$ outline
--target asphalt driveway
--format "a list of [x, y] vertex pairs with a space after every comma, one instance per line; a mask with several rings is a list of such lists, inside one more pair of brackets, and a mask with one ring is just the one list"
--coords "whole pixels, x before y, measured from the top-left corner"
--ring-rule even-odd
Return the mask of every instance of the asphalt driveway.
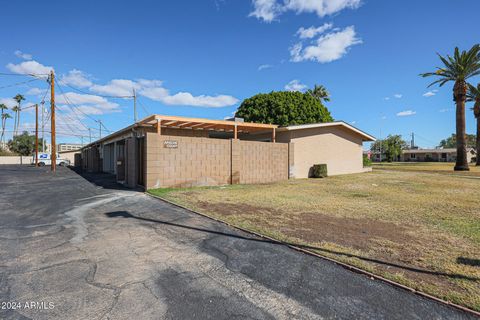
[[270, 243], [134, 191], [119, 188], [103, 175], [92, 177], [90, 182], [67, 168], [61, 168], [53, 175], [45, 168], [2, 165], [0, 172], [0, 319], [309, 319], [466, 319], [470, 316], [457, 310], [347, 270], [330, 262], [297, 252], [282, 245]]

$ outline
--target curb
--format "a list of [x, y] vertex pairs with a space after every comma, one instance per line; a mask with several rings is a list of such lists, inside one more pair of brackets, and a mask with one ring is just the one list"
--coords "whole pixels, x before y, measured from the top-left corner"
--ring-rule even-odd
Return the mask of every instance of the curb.
[[437, 302], [475, 316], [480, 317], [480, 312], [468, 308], [442, 299], [423, 292], [406, 286], [383, 277], [364, 270], [333, 259], [318, 253], [272, 238], [244, 228], [233, 225], [227, 222], [196, 211], [155, 195], [145, 192], [145, 194], [151, 197], [196, 214], [217, 222], [221, 223], [230, 227], [261, 238], [266, 239], [272, 242], [283, 245], [300, 252], [326, 260], [356, 273], [367, 276], [373, 280], [376, 279], [398, 288], [408, 291], [420, 296]]

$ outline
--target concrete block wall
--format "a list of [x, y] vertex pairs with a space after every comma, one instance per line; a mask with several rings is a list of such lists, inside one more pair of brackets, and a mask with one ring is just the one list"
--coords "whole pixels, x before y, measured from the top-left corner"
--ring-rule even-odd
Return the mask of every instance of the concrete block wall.
[[[213, 139], [197, 137], [192, 137], [157, 135], [156, 133], [147, 133], [146, 138], [146, 188], [203, 186], [212, 185], [222, 185], [230, 183], [230, 169], [231, 165], [230, 156], [230, 140]], [[178, 148], [168, 148], [164, 147], [164, 140], [177, 141]]]
[[[146, 133], [146, 179], [145, 184], [147, 189], [165, 187], [183, 187], [248, 183], [265, 183], [288, 179], [289, 158], [288, 153], [288, 144], [234, 140], [193, 137], [159, 135], [155, 133]], [[167, 148], [163, 145], [165, 140], [176, 141], [178, 148]]]
[[232, 166], [232, 173], [239, 172], [238, 183], [243, 184], [266, 183], [279, 181], [288, 179], [289, 166], [288, 151], [288, 144], [282, 143], [274, 143], [238, 140], [232, 140], [234, 148], [232, 148], [232, 160], [235, 154], [239, 156], [238, 167]]

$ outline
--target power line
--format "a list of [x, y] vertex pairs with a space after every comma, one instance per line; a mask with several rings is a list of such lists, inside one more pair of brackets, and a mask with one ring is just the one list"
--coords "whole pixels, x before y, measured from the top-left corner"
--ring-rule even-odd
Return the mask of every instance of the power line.
[[[119, 98], [123, 99], [130, 98], [134, 98], [134, 96], [133, 95], [119, 96], [103, 95], [95, 93], [94, 94], [94, 95], [106, 98]], [[81, 93], [84, 94], [92, 95], [92, 93], [91, 92], [87, 92], [74, 87], [66, 83], [62, 83], [62, 85], [67, 86], [72, 89]]]
[[38, 78], [34, 78], [36, 79], [31, 79], [27, 81], [19, 82], [13, 84], [2, 86], [1, 85], [0, 89], [2, 89], [8, 88], [21, 85], [25, 84], [39, 80]]

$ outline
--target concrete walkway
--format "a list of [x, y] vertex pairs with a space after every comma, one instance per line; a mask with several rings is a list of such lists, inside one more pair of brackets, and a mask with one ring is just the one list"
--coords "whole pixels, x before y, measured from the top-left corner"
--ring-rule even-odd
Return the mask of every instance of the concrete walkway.
[[[0, 319], [362, 319], [468, 319], [467, 314], [350, 271], [329, 262], [297, 252], [281, 245], [266, 242], [147, 196], [140, 192], [123, 190], [109, 181], [107, 176], [96, 176], [91, 183], [69, 169], [60, 168], [54, 176], [47, 169], [22, 166], [0, 166], [0, 302], [19, 302], [19, 308], [0, 311]], [[33, 308], [25, 308], [25, 302], [37, 302]]]

